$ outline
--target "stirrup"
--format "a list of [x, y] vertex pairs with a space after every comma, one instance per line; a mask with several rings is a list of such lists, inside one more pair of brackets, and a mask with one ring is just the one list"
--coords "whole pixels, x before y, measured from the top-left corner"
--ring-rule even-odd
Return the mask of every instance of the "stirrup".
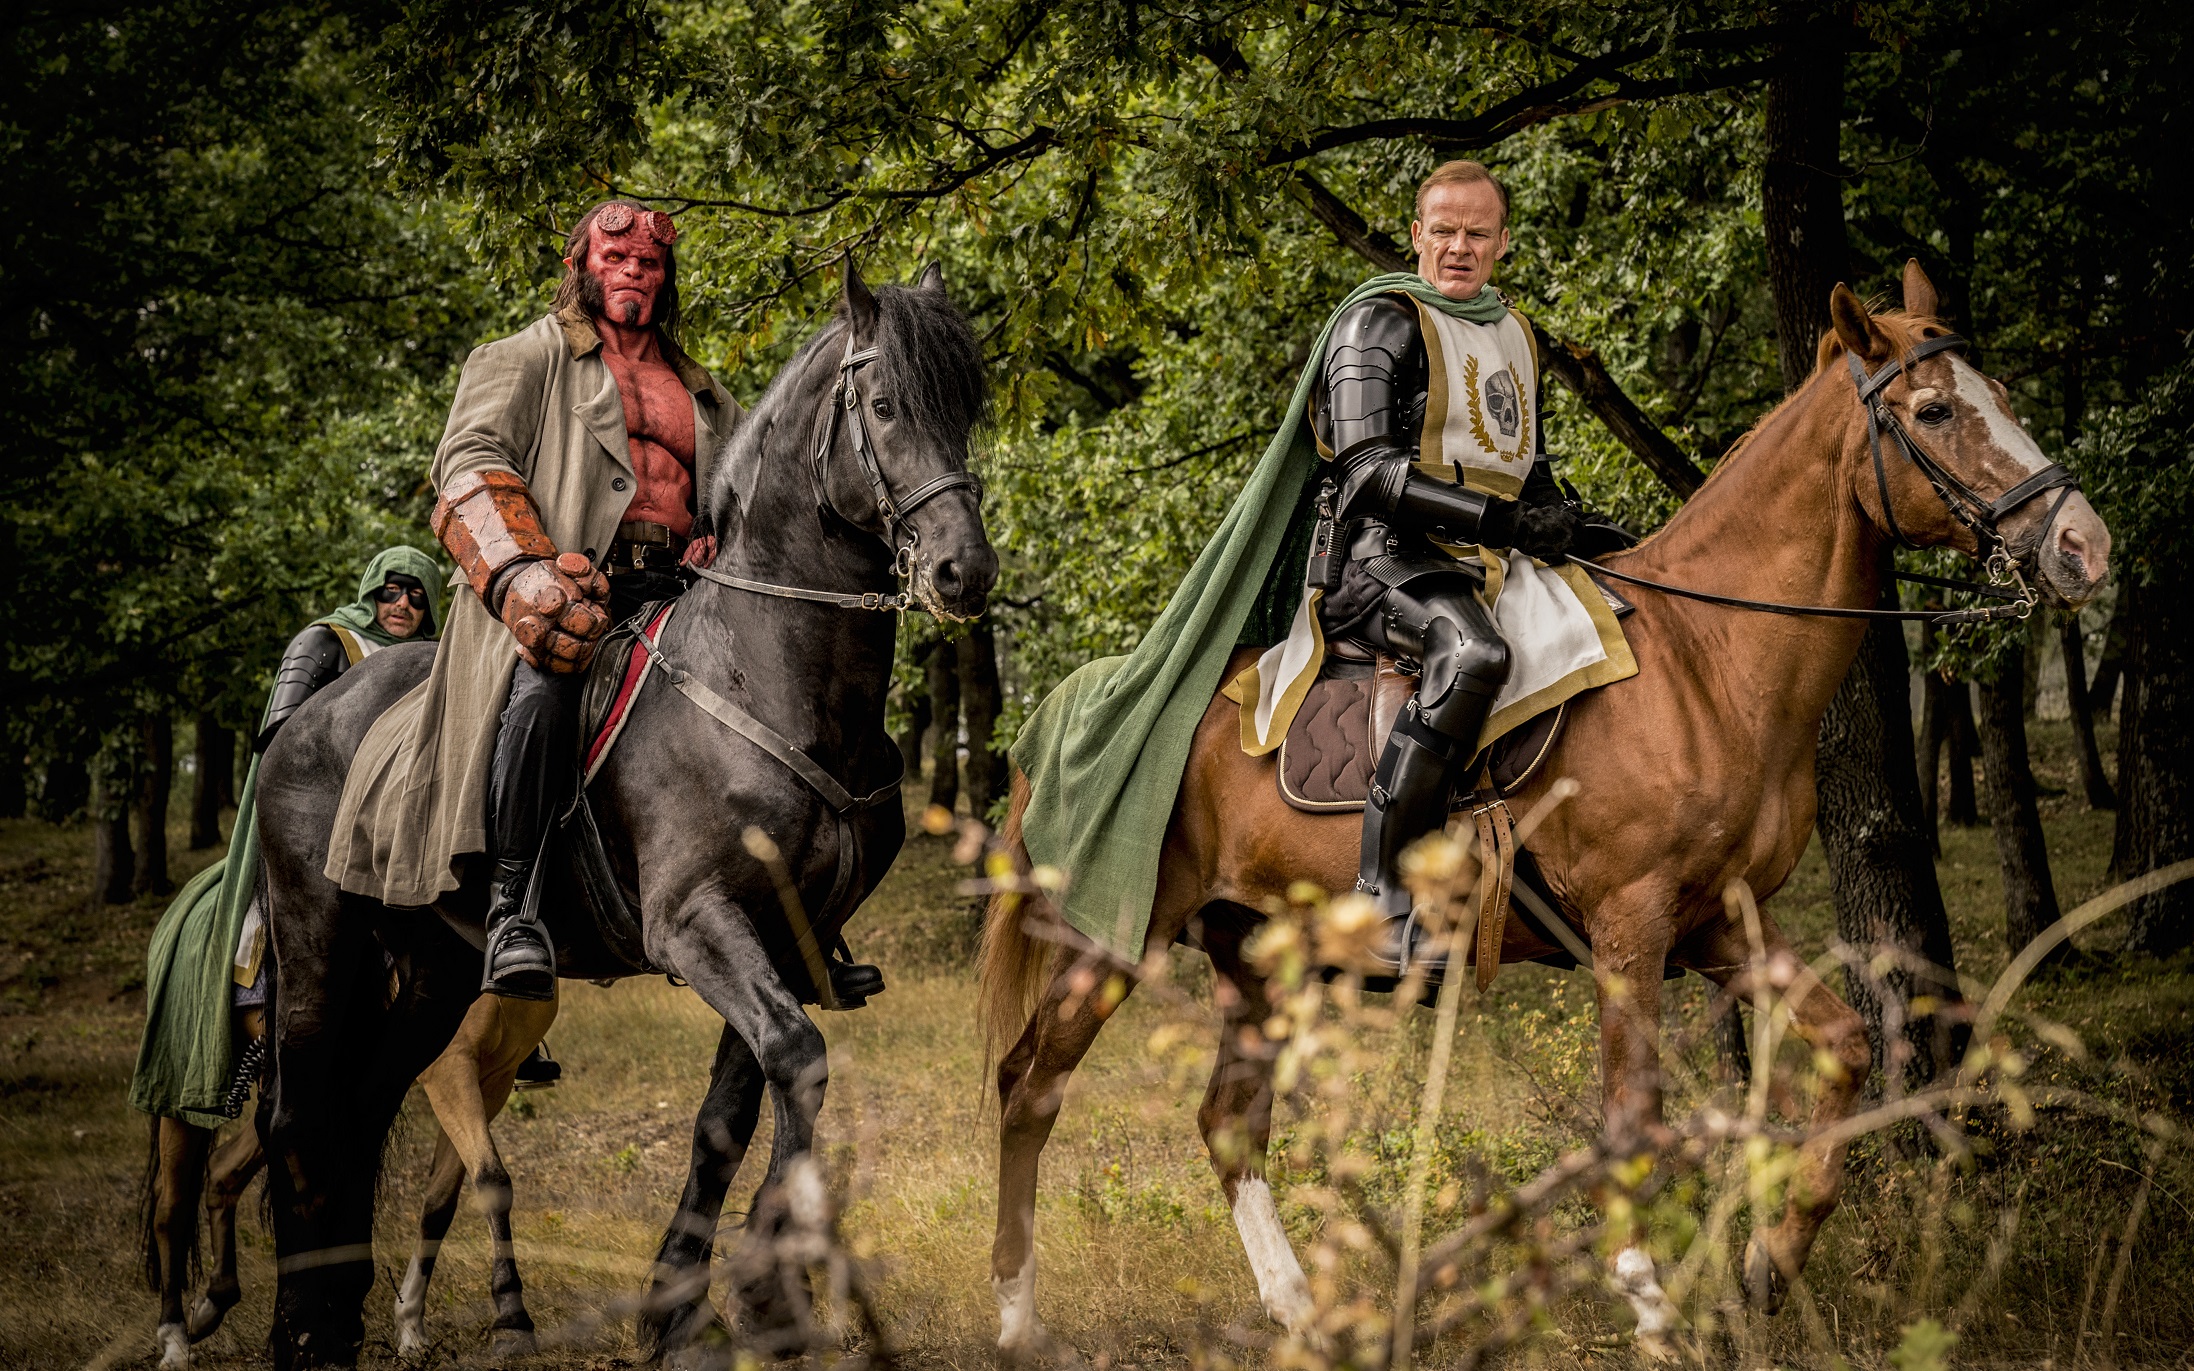
[[480, 992], [504, 998], [538, 1002], [553, 1001], [556, 996], [556, 964], [554, 950], [548, 932], [537, 920], [512, 916], [489, 931]]

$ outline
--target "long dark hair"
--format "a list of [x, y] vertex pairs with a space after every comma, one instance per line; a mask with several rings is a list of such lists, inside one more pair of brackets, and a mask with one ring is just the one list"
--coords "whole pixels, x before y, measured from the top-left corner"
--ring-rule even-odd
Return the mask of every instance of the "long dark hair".
[[[589, 273], [586, 256], [591, 227], [596, 217], [612, 205], [622, 205], [631, 209], [637, 217], [649, 212], [649, 207], [629, 199], [619, 198], [601, 202], [588, 210], [569, 231], [564, 254], [571, 264], [558, 286], [551, 307], [558, 314], [570, 307], [590, 305], [583, 292], [585, 278]], [[654, 311], [654, 325], [667, 341], [678, 343], [680, 312], [675, 244], [664, 244], [665, 278]]]

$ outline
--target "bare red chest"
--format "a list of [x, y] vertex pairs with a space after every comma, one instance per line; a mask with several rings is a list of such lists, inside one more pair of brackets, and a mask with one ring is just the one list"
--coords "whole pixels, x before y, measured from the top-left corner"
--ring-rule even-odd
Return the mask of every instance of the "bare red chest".
[[626, 521], [646, 521], [666, 525], [682, 537], [690, 532], [695, 510], [693, 466], [695, 451], [694, 401], [673, 368], [660, 358], [637, 359], [606, 352], [604, 359], [617, 385], [623, 407], [629, 449], [636, 479], [634, 495], [623, 516]]

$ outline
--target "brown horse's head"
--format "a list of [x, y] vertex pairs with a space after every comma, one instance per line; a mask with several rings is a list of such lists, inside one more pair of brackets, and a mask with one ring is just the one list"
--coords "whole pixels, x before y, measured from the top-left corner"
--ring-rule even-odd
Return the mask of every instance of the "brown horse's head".
[[[2003, 386], [1984, 375], [1956, 352], [1945, 349], [1912, 362], [1879, 392], [1886, 412], [1922, 451], [1984, 503], [1993, 502], [2050, 464], [2012, 411]], [[2111, 534], [2083, 494], [2048, 488], [2003, 514], [1996, 527], [2010, 555], [2067, 605], [2079, 606], [2093, 598], [2107, 577]], [[1890, 432], [1881, 433], [1882, 474], [1886, 478], [1889, 508], [1885, 511], [1862, 408], [1854, 406], [1852, 434], [1857, 457], [1850, 465], [1856, 498], [1871, 519], [1886, 532], [1894, 528], [1921, 545], [1948, 544], [1977, 557], [1986, 551], [1974, 531], [1961, 522]], [[1935, 317], [1937, 293], [1917, 262], [1909, 262], [1904, 273], [1905, 311], [1873, 315], [1847, 286], [1837, 285], [1830, 304], [1834, 327], [1821, 341], [1820, 367], [1847, 373], [1846, 355], [1855, 356], [1870, 375], [1911, 352], [1915, 344], [1950, 332]]]

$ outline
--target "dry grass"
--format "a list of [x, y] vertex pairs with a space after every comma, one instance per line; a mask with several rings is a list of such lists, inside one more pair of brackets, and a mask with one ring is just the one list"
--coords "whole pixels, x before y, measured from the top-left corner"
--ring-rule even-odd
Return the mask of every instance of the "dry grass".
[[[1927, 1154], [1862, 1144], [1845, 1208], [1829, 1223], [1794, 1308], [1745, 1344], [1707, 1343], [1716, 1362], [1856, 1365], [1914, 1371], [1940, 1363], [1906, 1331], [1926, 1317], [1957, 1333], [1950, 1364], [2183, 1365], [2194, 1333], [2194, 1165], [2112, 1119], [2047, 1108], [2023, 1131], [1998, 1110], [1975, 1115], [1973, 1163], [1942, 1169]], [[84, 914], [89, 834], [12, 821], [0, 828], [0, 1367], [150, 1365], [154, 1301], [135, 1283], [134, 1218], [144, 1125], [122, 1102], [141, 1012], [141, 951], [159, 902]], [[973, 1026], [973, 911], [942, 841], [918, 837], [854, 930], [857, 949], [882, 961], [893, 985], [867, 1011], [821, 1016], [833, 1052], [825, 1163], [846, 1198], [843, 1233], [874, 1266], [882, 1315], [905, 1356], [919, 1365], [989, 1367], [995, 1326], [988, 1276], [994, 1142]], [[1141, 993], [1128, 1002], [1077, 1075], [1046, 1159], [1039, 1217], [1039, 1303], [1052, 1330], [1099, 1366], [1266, 1364], [1255, 1287], [1201, 1151], [1193, 1117], [1212, 1050], [1206, 970], [1176, 953], [1177, 1003]], [[496, 1128], [517, 1187], [517, 1249], [550, 1368], [615, 1366], [633, 1355], [623, 1305], [638, 1288], [684, 1176], [687, 1133], [719, 1025], [688, 991], [653, 981], [571, 987], [552, 1042], [567, 1069], [561, 1088], [524, 1096]], [[1595, 1127], [1597, 1094], [1592, 998], [1582, 975], [1512, 967], [1482, 1002], [1468, 992], [1427, 1183], [1434, 1192], [1484, 1166], [1495, 1185], [1525, 1180]], [[2086, 1092], [2126, 1110], [2194, 1118], [2194, 965], [2103, 961], [2037, 982], [2019, 1004], [2080, 1036], [2080, 1054], [2013, 1030], [2034, 1059], [2028, 1084]], [[1377, 1214], [1399, 1200], [1433, 1016], [1422, 1012], [1357, 1040], [1347, 1146], [1371, 1161], [1362, 1189]], [[1321, 1103], [1281, 1118], [1274, 1183], [1299, 1246], [1333, 1240], [1349, 1290], [1379, 1289], [1382, 1267], [1315, 1201], [1331, 1179]], [[2005, 962], [1990, 835], [1949, 830], [1942, 872], [1963, 971], [1985, 983]], [[461, 1216], [437, 1274], [428, 1325], [453, 1361], [478, 1356], [489, 1320], [484, 1226]], [[1621, 1359], [1626, 1314], [1592, 1291], [1562, 1296], [1504, 1363], [1572, 1367]], [[271, 1242], [250, 1214], [240, 1224], [245, 1301], [198, 1356], [205, 1366], [258, 1365], [272, 1298]], [[2100, 888], [2110, 822], [2058, 797], [2044, 806], [2065, 907]], [[381, 1229], [383, 1273], [401, 1270], [430, 1135], [415, 1098], [393, 1145]], [[1817, 853], [1773, 906], [1801, 950], [1819, 952], [1832, 926]], [[1710, 1203], [1712, 1167], [1652, 1211], [1657, 1238], [1678, 1245]], [[2044, 785], [2069, 781], [2063, 725], [2034, 727]], [[368, 1303], [368, 1365], [389, 1361], [388, 1283], [378, 1281]], [[1702, 984], [1672, 983], [1671, 1030], [1704, 1020]], [[1550, 1233], [1576, 1232], [1592, 1213], [1574, 1201], [1554, 1210]], [[2018, 1226], [1991, 1278], [1990, 1245], [2014, 1210]], [[1434, 1236], [1468, 1205], [1444, 1216], [1434, 1193], [1427, 1231]], [[1422, 1363], [1452, 1364], [1460, 1344], [1435, 1344]], [[2122, 1242], [2137, 1194], [2146, 1212], [2129, 1249]], [[2107, 1339], [2100, 1310], [2122, 1263]], [[2115, 931], [2107, 921], [2083, 942], [2106, 949]]]

